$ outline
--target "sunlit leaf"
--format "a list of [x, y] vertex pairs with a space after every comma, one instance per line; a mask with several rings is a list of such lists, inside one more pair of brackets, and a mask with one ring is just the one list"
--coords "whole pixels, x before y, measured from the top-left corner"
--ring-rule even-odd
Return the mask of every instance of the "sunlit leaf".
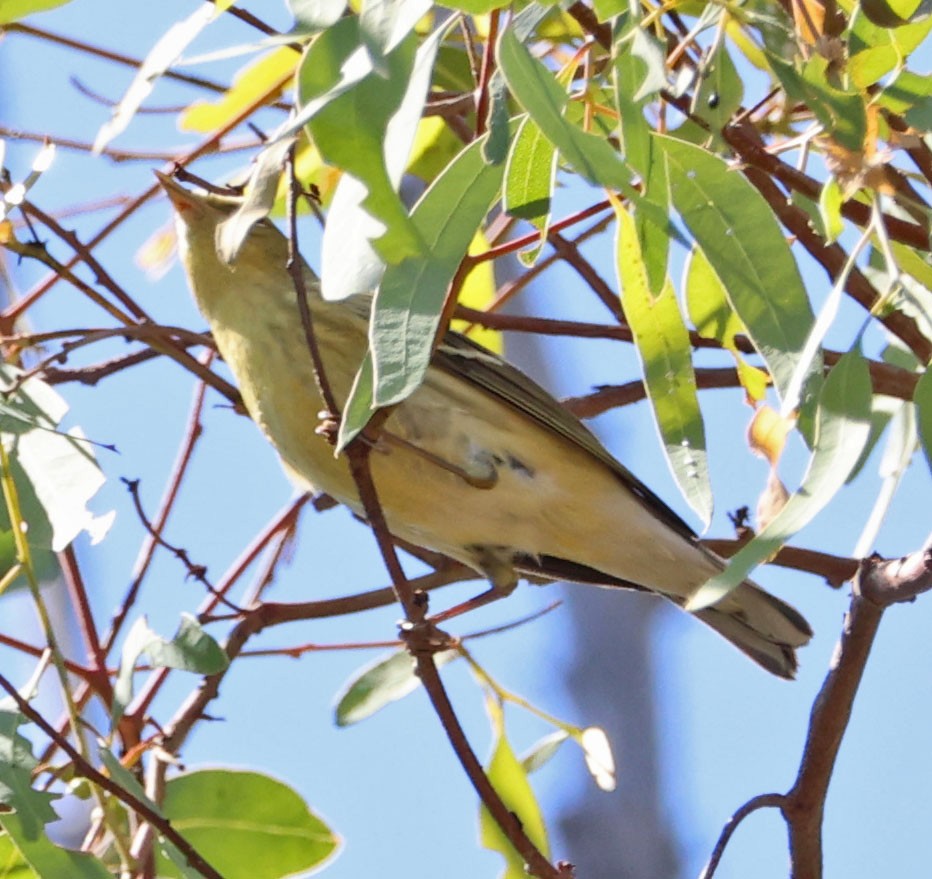
[[276, 48], [248, 64], [237, 73], [230, 88], [215, 102], [199, 101], [190, 105], [179, 117], [179, 127], [184, 130], [207, 133], [226, 126], [248, 109], [276, 99], [290, 82], [301, 56], [290, 46]]
[[699, 407], [690, 340], [671, 283], [654, 292], [650, 288], [633, 217], [619, 205], [616, 209], [618, 224], [616, 263], [625, 315], [634, 335], [637, 351], [642, 364], [645, 385], [670, 467], [685, 498], [706, 526], [711, 519], [712, 501], [703, 424]]
[[[486, 769], [487, 776], [511, 813], [517, 816], [523, 830], [540, 851], [546, 856], [548, 851], [547, 833], [542, 814], [522, 764], [515, 754], [506, 734], [501, 707], [490, 698], [486, 698], [486, 705], [492, 724], [494, 739], [492, 755]], [[527, 879], [524, 860], [485, 808], [480, 806], [480, 841], [483, 846], [502, 855], [505, 860], [505, 868], [499, 879]]]
[[587, 768], [600, 789], [607, 792], [615, 790], [616, 784], [616, 770], [614, 758], [609, 740], [603, 729], [596, 727], [589, 727], [584, 729], [579, 737], [579, 742], [584, 752]]
[[685, 276], [684, 286], [689, 317], [700, 336], [718, 341], [734, 356], [740, 382], [751, 402], [763, 400], [769, 381], [767, 373], [747, 363], [737, 345], [735, 337], [746, 332], [728, 300], [724, 287], [712, 268], [701, 249], [697, 246], [690, 252], [684, 272]]
[[[0, 434], [9, 448], [11, 464], [24, 519], [28, 527], [28, 537], [38, 578], [44, 579], [57, 569], [53, 554], [65, 548], [84, 530], [95, 543], [103, 539], [113, 520], [113, 513], [97, 517], [89, 510], [88, 504], [104, 483], [104, 476], [95, 460], [92, 447], [78, 428], [60, 431], [58, 426], [68, 409], [67, 404], [53, 389], [34, 376], [21, 383], [22, 372], [11, 366], [2, 366], [0, 370], [0, 390], [10, 391], [0, 401]], [[0, 503], [0, 562], [6, 570], [12, 563], [14, 549], [9, 515], [4, 504]]]
[[687, 609], [694, 611], [715, 603], [746, 579], [752, 568], [770, 558], [785, 542], [813, 519], [832, 499], [845, 482], [859, 460], [870, 430], [872, 386], [868, 366], [860, 351], [854, 350], [844, 355], [831, 370], [822, 387], [815, 416], [815, 438], [813, 451], [801, 485], [774, 519], [732, 557], [724, 571], [705, 584], [687, 604]]
[[[458, 301], [463, 305], [476, 310], [484, 310], [494, 300], [497, 290], [495, 280], [494, 261], [484, 260], [475, 264], [467, 274], [462, 283], [459, 294]], [[478, 325], [468, 326], [466, 322], [461, 320], [453, 320], [450, 328], [461, 332], [468, 331], [468, 336], [491, 351], [501, 355], [504, 349], [503, 337], [500, 331]], [[468, 255], [477, 255], [485, 252], [490, 248], [483, 231], [479, 230], [469, 248]]]
[[[275, 879], [304, 873], [321, 866], [336, 854], [340, 841], [324, 821], [313, 812], [295, 790], [278, 780], [255, 772], [227, 770], [204, 770], [182, 774], [167, 783], [162, 809], [172, 824], [225, 879]], [[159, 876], [174, 877], [179, 875], [174, 865], [160, 856]]]
[[0, 25], [13, 22], [32, 14], [50, 10], [66, 4], [69, 0], [0, 0]]
[[522, 122], [515, 137], [507, 159], [503, 197], [503, 209], [509, 214], [529, 222], [542, 232], [538, 244], [522, 254], [522, 261], [527, 265], [533, 264], [542, 249], [550, 216], [552, 196], [556, 178], [557, 154], [551, 142], [546, 138], [531, 118], [527, 117]]

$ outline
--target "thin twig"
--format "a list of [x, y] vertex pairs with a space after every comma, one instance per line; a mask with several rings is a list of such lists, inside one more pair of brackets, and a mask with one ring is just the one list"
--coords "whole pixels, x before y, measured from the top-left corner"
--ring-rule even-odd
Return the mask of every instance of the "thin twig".
[[781, 807], [785, 799], [784, 794], [772, 793], [757, 795], [736, 810], [724, 826], [708, 861], [700, 874], [699, 879], [712, 879], [731, 837], [742, 821], [754, 812], [766, 808]]
[[80, 752], [30, 705], [7, 678], [0, 674], [0, 685], [15, 703], [22, 714], [37, 726], [48, 736], [71, 758], [75, 774], [89, 780], [118, 799], [143, 818], [179, 849], [191, 867], [207, 879], [224, 879], [171, 824], [147, 803], [99, 771], [82, 756]]

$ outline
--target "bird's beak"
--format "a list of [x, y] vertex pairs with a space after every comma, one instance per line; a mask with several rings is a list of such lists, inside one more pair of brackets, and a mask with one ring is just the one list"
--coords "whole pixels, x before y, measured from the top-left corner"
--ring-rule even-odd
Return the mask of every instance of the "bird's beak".
[[157, 170], [154, 173], [169, 199], [178, 216], [185, 221], [197, 214], [201, 213], [203, 209], [202, 200], [185, 188], [172, 177]]

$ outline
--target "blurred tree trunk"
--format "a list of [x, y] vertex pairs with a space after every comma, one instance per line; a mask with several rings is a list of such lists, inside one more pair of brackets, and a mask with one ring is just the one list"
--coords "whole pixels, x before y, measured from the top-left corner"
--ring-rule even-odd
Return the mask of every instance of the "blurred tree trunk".
[[[563, 839], [555, 851], [576, 865], [580, 879], [669, 879], [680, 872], [678, 845], [661, 800], [657, 727], [651, 642], [656, 617], [667, 610], [656, 599], [630, 592], [569, 585], [563, 587], [565, 603], [558, 625], [570, 628], [563, 637], [577, 648], [564, 672], [564, 685], [570, 699], [578, 706], [578, 718], [604, 729], [612, 744], [618, 771], [618, 787], [612, 794], [603, 793], [588, 782], [580, 785], [576, 793], [565, 796], [559, 807], [559, 828]], [[517, 333], [508, 338], [508, 358], [553, 390], [555, 382], [548, 380], [548, 360], [538, 337]], [[530, 308], [531, 297], [522, 303]]]

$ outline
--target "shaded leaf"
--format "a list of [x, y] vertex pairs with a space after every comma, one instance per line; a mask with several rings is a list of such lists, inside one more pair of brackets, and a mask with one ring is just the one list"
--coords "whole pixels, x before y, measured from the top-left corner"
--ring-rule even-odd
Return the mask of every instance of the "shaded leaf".
[[418, 387], [428, 366], [446, 292], [479, 226], [499, 192], [503, 171], [503, 165], [487, 165], [482, 158], [482, 139], [467, 146], [436, 180], [418, 202], [410, 216], [427, 247], [423, 254], [388, 267], [375, 298], [370, 334], [375, 389], [371, 406], [358, 396], [367, 391], [367, 382], [356, 382], [343, 414], [337, 448], [341, 449], [364, 427], [374, 407], [399, 403]]
[[170, 642], [151, 630], [144, 616], [137, 619], [126, 636], [121, 654], [120, 668], [114, 686], [114, 695], [111, 715], [114, 723], [118, 721], [133, 695], [133, 675], [136, 663], [141, 655], [146, 654], [153, 666], [177, 669], [205, 675], [221, 672], [230, 664], [226, 653], [215, 640], [204, 631], [194, 617], [182, 612], [178, 631]]
[[631, 185], [631, 172], [606, 139], [584, 131], [564, 118], [563, 112], [567, 102], [567, 96], [550, 71], [531, 56], [527, 49], [509, 28], [503, 33], [498, 45], [497, 58], [512, 93], [543, 133], [560, 152], [561, 157], [592, 183], [620, 190], [627, 198], [637, 199], [637, 194]]
[[291, 138], [279, 140], [258, 153], [249, 180], [245, 196], [232, 214], [221, 222], [217, 229], [217, 251], [222, 261], [229, 265], [233, 264], [252, 227], [270, 214], [276, 200], [283, 166], [292, 142]]
[[552, 759], [560, 748], [560, 746], [570, 738], [570, 734], [564, 729], [558, 729], [541, 739], [522, 755], [520, 759], [522, 768], [527, 775], [538, 770]]
[[[720, 159], [698, 147], [663, 136], [657, 136], [667, 154], [673, 204], [694, 236], [724, 287], [730, 303], [768, 366], [781, 397], [786, 393], [813, 325], [813, 315], [799, 271], [785, 238], [769, 206], [749, 182]], [[813, 360], [806, 376], [819, 374], [822, 366]]]
[[[415, 672], [415, 663], [407, 650], [401, 649], [376, 659], [359, 670], [345, 683], [337, 697], [335, 711], [335, 723], [342, 727], [364, 720], [384, 707], [407, 696], [420, 686], [420, 681]], [[460, 656], [456, 650], [448, 650], [436, 654], [435, 661], [439, 667]]]
[[863, 96], [858, 91], [845, 91], [830, 84], [827, 70], [829, 61], [816, 53], [799, 69], [776, 52], [770, 52], [768, 56], [771, 66], [791, 99], [804, 103], [823, 125], [826, 134], [847, 150], [858, 152], [864, 149], [867, 132], [867, 112]]

